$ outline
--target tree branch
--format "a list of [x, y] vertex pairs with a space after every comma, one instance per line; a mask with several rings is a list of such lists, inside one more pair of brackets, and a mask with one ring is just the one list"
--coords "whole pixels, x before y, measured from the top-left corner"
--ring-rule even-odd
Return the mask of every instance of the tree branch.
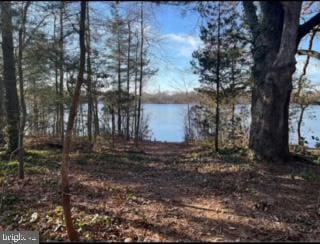
[[298, 36], [297, 39], [297, 43], [299, 43], [302, 38], [307, 34], [316, 26], [320, 24], [320, 13], [317, 14], [303, 24], [299, 26]]
[[[308, 55], [304, 65], [303, 70], [299, 78], [298, 83], [298, 91], [297, 93], [299, 97], [301, 92], [303, 82], [303, 78], [306, 74], [307, 68], [309, 64], [310, 56]], [[311, 36], [309, 44], [308, 51], [312, 51], [312, 47], [314, 38], [316, 34], [316, 31], [313, 31]]]
[[307, 55], [309, 56], [320, 60], [320, 52], [319, 52], [312, 50], [298, 50], [297, 53], [299, 55]]

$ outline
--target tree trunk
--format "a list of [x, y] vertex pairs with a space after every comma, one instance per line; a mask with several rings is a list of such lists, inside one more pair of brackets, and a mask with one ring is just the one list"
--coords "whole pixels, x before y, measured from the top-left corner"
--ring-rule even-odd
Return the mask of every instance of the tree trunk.
[[138, 107], [137, 121], [137, 125], [135, 139], [138, 140], [140, 135], [139, 136], [140, 131], [141, 109], [141, 99], [142, 93], [143, 69], [143, 51], [144, 37], [143, 24], [144, 26], [143, 19], [143, 3], [141, 0], [141, 4], [140, 19], [141, 17], [140, 26], [141, 30], [140, 49], [140, 71], [139, 88]]
[[127, 115], [126, 122], [126, 139], [129, 140], [130, 138], [130, 105], [129, 101], [130, 89], [130, 68], [131, 68], [130, 64], [130, 60], [131, 42], [131, 23], [132, 22], [128, 21], [128, 47], [127, 64], [127, 97], [128, 95], [127, 102], [127, 106], [126, 117]]
[[[233, 97], [231, 97], [232, 103], [232, 109], [231, 126], [232, 147], [234, 148], [235, 146], [235, 97], [232, 93]], [[236, 84], [235, 75], [235, 62], [234, 58], [232, 58], [231, 63], [231, 73], [232, 87], [235, 88], [235, 82]], [[233, 50], [236, 50], [236, 44], [234, 44]]]
[[[194, 138], [191, 138], [191, 120], [190, 111], [190, 105], [188, 101], [187, 106], [187, 114], [188, 126], [188, 130], [187, 143], [191, 142], [192, 141], [190, 140]], [[186, 94], [188, 97], [188, 92]]]
[[121, 125], [121, 95], [122, 91], [121, 80], [121, 54], [120, 37], [120, 32], [119, 28], [121, 27], [118, 27], [117, 37], [118, 53], [118, 65], [117, 69], [118, 77], [118, 98], [117, 107], [118, 105], [117, 117], [118, 135], [120, 135], [122, 134]]
[[254, 60], [253, 73], [253, 77], [255, 82], [252, 94], [252, 104], [251, 108], [252, 120], [250, 131], [250, 139], [249, 146], [253, 151], [255, 156], [259, 159], [265, 159], [269, 161], [283, 161], [287, 160], [289, 156], [288, 131], [289, 104], [292, 87], [292, 75], [295, 70], [295, 56], [297, 43], [295, 41], [298, 35], [298, 31], [301, 2], [261, 2], [261, 9], [263, 17], [263, 21], [258, 21], [255, 15], [255, 8], [251, 2], [243, 2], [245, 11], [253, 36], [253, 56]]
[[[37, 135], [38, 135], [39, 131], [39, 111], [37, 99], [35, 95], [33, 97], [33, 126], [34, 134]], [[33, 84], [34, 89], [35, 88], [35, 84]]]
[[[301, 98], [301, 92], [303, 88], [304, 81], [303, 79], [306, 74], [308, 65], [309, 65], [310, 56], [308, 55], [304, 64], [303, 69], [298, 81], [298, 88], [296, 96], [296, 100], [298, 100], [298, 103], [303, 101], [299, 101]], [[301, 127], [303, 119], [305, 109], [308, 107], [300, 103], [300, 113], [297, 126], [298, 139], [298, 143], [300, 146], [304, 146], [304, 140], [301, 135]], [[315, 37], [317, 32], [315, 31], [314, 30], [311, 34], [310, 40], [309, 43], [308, 51], [312, 51], [313, 41]]]
[[[60, 111], [59, 113], [60, 107], [60, 103], [58, 99], [59, 95], [59, 91], [58, 72], [58, 57], [56, 54], [54, 57], [55, 76], [55, 83], [56, 101], [56, 126], [55, 132], [56, 130], [56, 135], [59, 135], [60, 131]], [[53, 35], [54, 49], [57, 50], [56, 43], [57, 42], [56, 38], [57, 26], [56, 22], [57, 20], [56, 15], [54, 15], [53, 31]]]
[[235, 103], [236, 102], [232, 101], [232, 111], [231, 124], [231, 128], [232, 144], [233, 148], [235, 145]]
[[88, 110], [87, 123], [88, 135], [89, 141], [92, 141], [92, 120], [93, 108], [93, 103], [92, 84], [92, 80], [91, 57], [91, 50], [90, 41], [91, 43], [90, 36], [90, 26], [89, 7], [89, 2], [87, 2], [87, 33], [86, 37], [87, 51], [87, 78], [88, 92], [87, 90], [88, 96]]
[[80, 96], [81, 86], [83, 82], [83, 78], [85, 66], [85, 31], [86, 9], [86, 2], [81, 0], [80, 25], [79, 35], [80, 53], [80, 64], [78, 78], [75, 89], [70, 110], [69, 116], [66, 133], [63, 146], [63, 160], [61, 169], [62, 183], [62, 192], [64, 216], [66, 222], [66, 226], [69, 238], [72, 241], [78, 241], [79, 239], [78, 234], [75, 229], [73, 225], [72, 217], [71, 212], [70, 200], [69, 179], [68, 180], [69, 170], [70, 157], [69, 155], [72, 136], [72, 131], [75, 120], [77, 113], [77, 109], [79, 101]]
[[98, 101], [95, 93], [96, 89], [94, 87], [94, 108], [93, 106], [94, 110], [94, 128], [95, 128], [94, 133], [95, 139], [100, 133], [99, 123], [98, 106]]
[[63, 81], [64, 83], [64, 70], [63, 72], [64, 64], [64, 30], [63, 26], [64, 10], [65, 6], [64, 5], [64, 1], [61, 1], [60, 10], [60, 30], [59, 49], [59, 66], [60, 75], [59, 73], [60, 83], [60, 130], [61, 142], [63, 145], [64, 135], [64, 96], [63, 92], [64, 86]]
[[6, 114], [5, 113], [4, 102], [5, 98], [4, 100], [5, 93], [4, 92], [4, 87], [2, 78], [0, 78], [0, 145], [4, 144], [5, 141], [3, 128], [5, 127]]
[[11, 153], [17, 149], [18, 149], [19, 131], [19, 104], [18, 100], [16, 74], [14, 55], [12, 19], [11, 1], [1, 2], [1, 6], [2, 30], [2, 41], [3, 63], [3, 74], [5, 90], [6, 97], [5, 102], [7, 117], [7, 133], [8, 137], [7, 148], [7, 153]]
[[307, 107], [303, 105], [301, 105], [300, 108], [300, 112], [299, 116], [297, 129], [298, 137], [298, 143], [300, 146], [304, 146], [304, 139], [301, 134], [301, 127], [302, 123], [305, 110]]
[[18, 42], [18, 68], [19, 80], [20, 102], [20, 112], [21, 118], [20, 116], [19, 137], [19, 178], [22, 179], [24, 178], [24, 146], [23, 142], [24, 138], [24, 132], [26, 120], [26, 106], [24, 94], [24, 86], [23, 69], [22, 64], [24, 43], [23, 43], [25, 32], [25, 27], [27, 19], [27, 12], [31, 2], [26, 2], [22, 12], [21, 25], [19, 29]]
[[218, 34], [217, 38], [218, 42], [217, 47], [217, 57], [216, 76], [216, 106], [215, 125], [216, 125], [215, 130], [215, 149], [217, 153], [219, 150], [219, 134], [220, 114], [220, 69], [220, 41], [221, 43], [220, 36], [220, 24], [221, 26], [220, 20], [221, 16], [220, 9], [220, 3], [219, 1], [218, 14]]
[[115, 108], [111, 107], [111, 111], [112, 127], [112, 150], [114, 147], [115, 131], [115, 116], [114, 109]]
[[138, 71], [138, 66], [137, 68], [138, 62], [138, 58], [139, 44], [139, 40], [137, 40], [136, 50], [135, 57], [135, 70], [134, 87], [134, 118], [133, 135], [136, 135], [137, 125], [137, 91]]

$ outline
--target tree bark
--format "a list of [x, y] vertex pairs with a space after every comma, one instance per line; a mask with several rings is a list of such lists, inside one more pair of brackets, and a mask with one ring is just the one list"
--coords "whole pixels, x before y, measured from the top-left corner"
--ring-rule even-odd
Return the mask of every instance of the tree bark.
[[4, 90], [4, 86], [2, 76], [0, 79], [0, 145], [4, 144], [5, 141], [3, 128], [5, 127], [6, 113], [5, 115], [4, 98], [5, 95]]
[[117, 107], [118, 105], [117, 114], [117, 121], [118, 131], [118, 135], [120, 135], [122, 134], [121, 125], [121, 102], [122, 104], [121, 97], [122, 93], [121, 76], [121, 51], [120, 34], [120, 27], [118, 26], [117, 32], [117, 36], [118, 54], [118, 65], [117, 69], [118, 75], [118, 98]]
[[217, 42], [218, 40], [217, 47], [217, 57], [216, 76], [216, 105], [215, 124], [215, 149], [217, 153], [219, 150], [219, 134], [220, 114], [220, 69], [220, 41], [221, 43], [220, 36], [220, 24], [221, 26], [220, 20], [221, 16], [220, 9], [220, 3], [219, 1], [218, 10], [218, 29]]
[[93, 117], [94, 121], [94, 129], [95, 127], [94, 134], [95, 138], [100, 134], [99, 121], [98, 106], [98, 102], [96, 94], [96, 88], [94, 88], [94, 119]]
[[11, 154], [14, 151], [18, 149], [19, 131], [19, 103], [18, 101], [16, 73], [14, 54], [13, 37], [12, 17], [11, 2], [9, 1], [0, 3], [1, 8], [2, 30], [2, 41], [3, 63], [3, 75], [5, 90], [6, 97], [5, 102], [7, 117], [7, 133], [8, 137], [7, 146], [7, 153]]
[[[55, 82], [56, 100], [56, 135], [59, 135], [60, 131], [61, 133], [60, 124], [60, 103], [58, 99], [60, 93], [59, 91], [58, 72], [58, 57], [56, 54], [54, 57], [55, 76]], [[55, 14], [54, 17], [53, 35], [54, 49], [57, 50], [56, 43], [57, 42], [56, 37], [57, 28], [56, 19], [57, 19]]]
[[[303, 69], [298, 81], [298, 87], [297, 96], [299, 99], [301, 92], [303, 83], [303, 79], [306, 74], [308, 65], [309, 65], [309, 61], [311, 56], [309, 55], [307, 55], [307, 57], [303, 67]], [[312, 51], [313, 41], [315, 37], [316, 33], [316, 31], [313, 31], [311, 35], [310, 42], [309, 40], [308, 52]]]
[[27, 19], [27, 15], [28, 9], [31, 3], [32, 2], [26, 2], [25, 4], [22, 12], [21, 23], [19, 30], [18, 39], [18, 68], [19, 80], [20, 102], [20, 112], [21, 118], [20, 116], [19, 137], [19, 141], [18, 139], [19, 145], [19, 177], [20, 179], [24, 179], [24, 146], [23, 142], [24, 138], [24, 132], [26, 120], [26, 112], [27, 114], [24, 92], [24, 87], [23, 66], [22, 68], [23, 55], [24, 43], [23, 43], [25, 32], [25, 27]]
[[[130, 90], [130, 68], [131, 68], [130, 64], [131, 60], [130, 62], [131, 43], [131, 23], [129, 19], [128, 24], [128, 46], [127, 63], [127, 95], [129, 100]], [[126, 115], [127, 113], [126, 124], [126, 139], [129, 140], [130, 138], [130, 104], [128, 100], [127, 101], [127, 108]]]
[[[296, 99], [299, 104], [300, 102], [300, 113], [297, 126], [298, 142], [298, 143], [300, 146], [304, 146], [304, 139], [302, 138], [301, 131], [301, 127], [305, 110], [307, 108], [308, 104], [303, 104], [303, 99], [301, 102], [301, 92], [303, 88], [304, 81], [303, 79], [306, 74], [308, 65], [309, 65], [310, 56], [308, 55], [304, 64], [303, 69], [298, 81], [298, 90], [296, 95]], [[316, 33], [316, 31], [313, 31], [311, 34], [310, 40], [309, 42], [308, 51], [312, 51], [313, 41], [315, 37]]]
[[62, 183], [62, 194], [64, 215], [66, 223], [67, 230], [70, 241], [78, 241], [79, 239], [78, 234], [74, 227], [72, 219], [71, 210], [70, 200], [69, 179], [68, 180], [70, 158], [69, 154], [70, 150], [72, 135], [72, 131], [75, 120], [77, 113], [77, 109], [79, 102], [81, 87], [83, 83], [83, 78], [85, 66], [85, 31], [86, 9], [86, 2], [81, 0], [80, 25], [79, 35], [80, 53], [80, 64], [78, 77], [74, 93], [70, 110], [69, 116], [66, 133], [63, 146], [63, 160], [61, 169]]
[[115, 114], [113, 106], [110, 107], [111, 111], [112, 127], [112, 149], [114, 148], [115, 132]]
[[135, 136], [137, 132], [137, 99], [137, 89], [138, 89], [137, 85], [138, 79], [138, 60], [139, 44], [139, 40], [137, 40], [135, 56], [135, 70], [134, 87], [134, 117], [133, 132]]
[[300, 105], [300, 112], [298, 122], [297, 128], [298, 138], [298, 144], [301, 146], [305, 145], [304, 144], [304, 140], [301, 134], [301, 127], [306, 106], [302, 105]]
[[88, 136], [90, 143], [92, 140], [92, 125], [93, 115], [92, 117], [93, 111], [93, 103], [92, 84], [92, 77], [91, 58], [91, 52], [90, 41], [91, 43], [90, 36], [90, 25], [89, 6], [89, 2], [87, 2], [87, 32], [86, 39], [87, 49], [86, 47], [87, 53], [87, 80], [88, 92], [87, 90], [88, 96], [88, 111], [87, 122]]
[[253, 35], [253, 51], [254, 65], [252, 70], [254, 81], [255, 81], [252, 93], [252, 104], [251, 108], [252, 120], [250, 131], [250, 139], [249, 146], [252, 150], [258, 159], [264, 159], [270, 161], [286, 161], [289, 157], [288, 132], [289, 102], [292, 89], [292, 75], [295, 70], [295, 55], [296, 51], [299, 21], [301, 6], [301, 2], [260, 2], [261, 5], [262, 19], [258, 20], [253, 3], [244, 1], [243, 3], [247, 19]]
[[140, 26], [141, 35], [140, 44], [140, 68], [139, 91], [138, 104], [137, 125], [135, 139], [138, 140], [140, 135], [139, 136], [140, 131], [141, 109], [141, 98], [142, 94], [143, 70], [143, 51], [144, 39], [144, 35], [143, 24], [144, 26], [143, 19], [143, 3], [141, 0], [141, 4], [140, 19], [141, 17]]
[[60, 129], [61, 142], [63, 145], [64, 135], [64, 93], [63, 95], [64, 86], [63, 81], [64, 83], [64, 69], [63, 71], [64, 65], [64, 28], [63, 24], [64, 12], [65, 5], [64, 7], [64, 1], [61, 1], [60, 10], [60, 29], [59, 48], [59, 72], [60, 84], [59, 82], [60, 102]]

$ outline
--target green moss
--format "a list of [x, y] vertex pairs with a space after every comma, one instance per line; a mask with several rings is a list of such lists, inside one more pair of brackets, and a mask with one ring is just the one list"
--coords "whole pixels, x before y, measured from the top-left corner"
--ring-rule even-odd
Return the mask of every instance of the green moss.
[[309, 181], [319, 181], [320, 179], [320, 175], [317, 174], [313, 172], [303, 172], [301, 175], [302, 178]]
[[7, 194], [4, 195], [3, 200], [3, 206], [8, 206], [12, 207], [11, 206], [16, 204], [24, 200], [23, 199], [23, 198], [17, 195], [7, 193]]
[[0, 176], [3, 176], [15, 174], [17, 171], [18, 173], [18, 161], [5, 162], [1, 161], [3, 162], [0, 162]]

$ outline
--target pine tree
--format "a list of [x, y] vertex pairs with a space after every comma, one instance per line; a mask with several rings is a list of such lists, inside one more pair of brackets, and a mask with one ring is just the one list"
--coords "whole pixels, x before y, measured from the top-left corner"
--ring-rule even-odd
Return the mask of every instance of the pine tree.
[[113, 86], [113, 90], [117, 91], [117, 98], [118, 98], [116, 106], [117, 106], [117, 126], [118, 134], [121, 135], [122, 133], [122, 112], [124, 107], [123, 104], [123, 85], [126, 81], [126, 71], [127, 71], [125, 66], [127, 57], [127, 37], [128, 33], [126, 21], [124, 19], [120, 14], [119, 9], [117, 4], [113, 3], [111, 6], [111, 16], [108, 22], [108, 28], [110, 32], [110, 37], [108, 38], [107, 45], [110, 51], [107, 58], [108, 60], [108, 65], [107, 67], [110, 72], [111, 82]]
[[[219, 137], [221, 118], [220, 108], [223, 102], [228, 98], [234, 98], [240, 90], [245, 89], [246, 85], [245, 83], [246, 79], [244, 72], [246, 63], [244, 57], [245, 53], [244, 46], [245, 44], [240, 37], [241, 33], [240, 18], [236, 11], [235, 7], [225, 2], [216, 2], [199, 8], [201, 15], [205, 18], [206, 22], [200, 29], [200, 39], [202, 40], [204, 47], [199, 49], [193, 53], [193, 59], [191, 63], [196, 74], [199, 74], [201, 86], [198, 91], [205, 94], [215, 101], [215, 134], [215, 150], [219, 151]], [[232, 103], [232, 112], [233, 116], [232, 120], [234, 120], [235, 100]]]

